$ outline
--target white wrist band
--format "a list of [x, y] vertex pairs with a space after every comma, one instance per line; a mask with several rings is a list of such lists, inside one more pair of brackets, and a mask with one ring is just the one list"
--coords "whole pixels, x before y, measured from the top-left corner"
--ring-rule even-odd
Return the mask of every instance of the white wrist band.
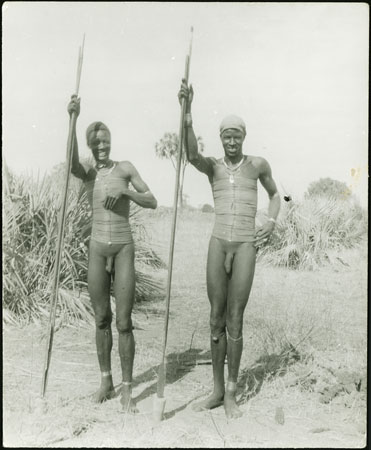
[[276, 224], [276, 220], [273, 218], [269, 218], [268, 221], [270, 221], [274, 223], [275, 224]]
[[186, 113], [185, 116], [185, 127], [192, 127], [192, 117], [191, 113]]

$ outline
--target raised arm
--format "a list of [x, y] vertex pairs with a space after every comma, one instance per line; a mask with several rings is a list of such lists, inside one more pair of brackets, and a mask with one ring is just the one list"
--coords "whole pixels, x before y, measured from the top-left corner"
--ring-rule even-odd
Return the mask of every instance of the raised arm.
[[276, 184], [272, 176], [272, 172], [269, 164], [264, 158], [259, 158], [259, 179], [262, 185], [267, 192], [269, 197], [268, 214], [268, 221], [259, 229], [257, 231], [255, 239], [255, 244], [258, 246], [267, 241], [274, 228], [277, 217], [279, 213], [280, 207], [280, 199]]
[[213, 168], [213, 159], [203, 157], [198, 151], [198, 143], [193, 128], [191, 110], [191, 106], [193, 99], [194, 93], [192, 85], [188, 88], [186, 81], [183, 78], [180, 90], [178, 94], [178, 98], [181, 104], [183, 98], [186, 103], [185, 116], [184, 144], [188, 161], [200, 171], [206, 174], [210, 177], [212, 174]]
[[[84, 167], [79, 160], [78, 148], [78, 144], [76, 134], [76, 128], [73, 131], [73, 137], [72, 158], [71, 173], [84, 181], [86, 176], [86, 171]], [[74, 113], [78, 116], [80, 112], [80, 99], [75, 95], [73, 95], [70, 102], [68, 106], [68, 112], [70, 116]]]

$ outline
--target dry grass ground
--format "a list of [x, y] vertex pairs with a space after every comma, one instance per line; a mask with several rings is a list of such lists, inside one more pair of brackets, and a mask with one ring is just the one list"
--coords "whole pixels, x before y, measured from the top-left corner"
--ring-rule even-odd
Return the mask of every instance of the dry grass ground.
[[[3, 329], [3, 444], [12, 447], [235, 447], [329, 447], [360, 448], [366, 444], [367, 276], [366, 246], [342, 253], [338, 264], [325, 267], [321, 270], [309, 272], [272, 268], [261, 262], [257, 265], [255, 280], [245, 315], [244, 350], [241, 366], [240, 390], [242, 418], [227, 422], [222, 408], [196, 414], [191, 411], [191, 403], [211, 389], [211, 375], [208, 320], [209, 307], [206, 293], [205, 274], [207, 248], [214, 215], [189, 211], [179, 216], [175, 251], [170, 323], [169, 328], [165, 420], [156, 426], [152, 421], [152, 401], [156, 386], [156, 371], [160, 358], [164, 303], [161, 299], [138, 306], [134, 314], [136, 346], [134, 395], [137, 399], [140, 413], [134, 417], [121, 413], [118, 397], [101, 405], [94, 405], [89, 398], [99, 382], [99, 375], [92, 324], [63, 328], [56, 332], [47, 393], [44, 403], [39, 400], [45, 344], [43, 337], [44, 329], [33, 325], [21, 329], [8, 326]], [[154, 245], [166, 262], [168, 257], [171, 215], [149, 212], [147, 226]], [[119, 385], [120, 373], [116, 334], [114, 330], [113, 371], [114, 381]], [[166, 282], [166, 270], [159, 274]]]

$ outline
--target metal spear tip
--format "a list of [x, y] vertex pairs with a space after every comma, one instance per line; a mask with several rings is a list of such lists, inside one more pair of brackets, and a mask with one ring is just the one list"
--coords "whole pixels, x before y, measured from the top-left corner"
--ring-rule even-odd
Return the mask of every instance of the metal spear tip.
[[167, 400], [163, 397], [159, 397], [155, 394], [153, 398], [153, 406], [152, 417], [155, 424], [159, 424], [164, 418], [164, 413], [166, 401]]
[[44, 414], [46, 414], [48, 410], [48, 404], [47, 400], [43, 397], [38, 396], [34, 398], [31, 398], [31, 412], [35, 413], [39, 415]]
[[191, 26], [191, 34], [189, 48], [189, 58], [191, 54], [192, 53], [192, 49], [193, 35], [193, 26]]
[[84, 31], [82, 44], [81, 51], [83, 55], [85, 40], [85, 33]]

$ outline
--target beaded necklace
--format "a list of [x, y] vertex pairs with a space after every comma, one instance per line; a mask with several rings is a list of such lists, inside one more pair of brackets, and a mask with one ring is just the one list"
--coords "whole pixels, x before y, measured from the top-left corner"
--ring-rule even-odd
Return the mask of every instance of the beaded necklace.
[[101, 179], [98, 176], [98, 169], [99, 171], [99, 175], [101, 178], [105, 178], [106, 177], [113, 171], [116, 166], [116, 162], [114, 162], [112, 166], [106, 173], [101, 170], [106, 169], [107, 169], [104, 165], [102, 168], [98, 168], [96, 165], [97, 174], [96, 179], [98, 181]]
[[242, 165], [245, 160], [245, 156], [243, 156], [243, 157], [239, 163], [234, 167], [233, 168], [229, 167], [225, 161], [225, 158], [223, 158], [223, 162], [227, 170], [227, 172], [229, 175], [229, 181], [232, 185], [235, 182], [234, 175], [238, 173], [240, 170], [241, 165]]

